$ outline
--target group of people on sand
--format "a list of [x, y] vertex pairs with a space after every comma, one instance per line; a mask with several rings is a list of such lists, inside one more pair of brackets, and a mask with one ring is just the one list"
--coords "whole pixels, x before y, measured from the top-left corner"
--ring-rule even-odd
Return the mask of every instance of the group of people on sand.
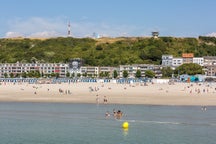
[[[103, 104], [108, 104], [108, 99], [105, 95], [103, 99]], [[96, 103], [99, 104], [100, 102], [100, 98], [98, 94], [96, 96]]]
[[[121, 110], [115, 111], [117, 110], [113, 109], [113, 114], [112, 114], [115, 119], [121, 119], [123, 115], [123, 112]], [[105, 114], [105, 117], [108, 118], [112, 115], [110, 113], [108, 110]]]
[[[65, 93], [64, 92], [64, 90], [60, 88], [59, 87], [59, 92], [60, 94], [67, 94], [65, 95], [70, 94], [71, 94], [71, 91], [66, 89], [65, 92]], [[49, 89], [48, 90], [49, 92]]]

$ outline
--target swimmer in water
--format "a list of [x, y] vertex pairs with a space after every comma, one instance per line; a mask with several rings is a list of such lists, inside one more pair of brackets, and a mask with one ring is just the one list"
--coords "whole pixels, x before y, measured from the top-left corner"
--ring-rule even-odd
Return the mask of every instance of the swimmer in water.
[[110, 114], [108, 110], [105, 114], [105, 118], [109, 118], [110, 116]]
[[116, 114], [116, 118], [115, 116], [116, 119], [121, 119], [123, 115], [123, 112], [120, 110], [118, 110]]

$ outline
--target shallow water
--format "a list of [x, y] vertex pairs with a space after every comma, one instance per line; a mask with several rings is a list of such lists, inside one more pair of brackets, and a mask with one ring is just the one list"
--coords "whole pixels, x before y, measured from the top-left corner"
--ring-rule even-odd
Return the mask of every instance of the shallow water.
[[[202, 111], [200, 106], [157, 106], [135, 105], [106, 105], [84, 104], [47, 103], [6, 103], [0, 102], [0, 143], [5, 144], [142, 144], [172, 144], [176, 143], [187, 144], [194, 144], [215, 143], [216, 139], [216, 107], [207, 107], [207, 111]], [[119, 109], [123, 111], [124, 117], [120, 120], [116, 120], [112, 117], [105, 119], [105, 112], [108, 111], [112, 112], [114, 108], [117, 110]], [[129, 129], [124, 131], [121, 127], [124, 121], [129, 121]]]

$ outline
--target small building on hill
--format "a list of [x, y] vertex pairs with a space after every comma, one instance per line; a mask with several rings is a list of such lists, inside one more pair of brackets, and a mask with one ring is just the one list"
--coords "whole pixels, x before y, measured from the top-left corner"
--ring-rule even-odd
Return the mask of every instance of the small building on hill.
[[154, 38], [158, 38], [159, 34], [159, 32], [155, 31], [153, 32], [152, 33], [152, 37]]

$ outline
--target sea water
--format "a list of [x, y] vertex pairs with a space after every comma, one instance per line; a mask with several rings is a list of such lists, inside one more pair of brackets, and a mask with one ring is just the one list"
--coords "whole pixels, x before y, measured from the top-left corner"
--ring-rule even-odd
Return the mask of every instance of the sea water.
[[[109, 104], [105, 105], [88, 104], [56, 103], [25, 103], [9, 102], [11, 103], [0, 102], [0, 144], [212, 144], [216, 143], [216, 107], [207, 107], [207, 110], [202, 110], [200, 106], [161, 106], [139, 105], [113, 105]], [[112, 114], [109, 118], [105, 118], [105, 114], [108, 110], [111, 114], [114, 109], [123, 111], [124, 115], [121, 120], [117, 120], [112, 117]], [[128, 129], [122, 129], [122, 123], [126, 121], [130, 124]]]

